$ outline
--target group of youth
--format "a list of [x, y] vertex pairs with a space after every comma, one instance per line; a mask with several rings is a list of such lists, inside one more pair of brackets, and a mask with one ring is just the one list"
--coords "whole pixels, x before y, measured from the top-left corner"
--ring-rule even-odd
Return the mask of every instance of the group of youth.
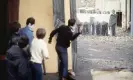
[[[27, 19], [26, 23], [26, 27], [22, 28], [21, 29], [21, 25], [17, 22], [12, 23], [11, 26], [11, 34], [9, 42], [9, 44], [6, 57], [8, 74], [8, 80], [43, 80], [42, 64], [44, 59], [49, 59], [49, 54], [47, 46], [47, 44], [44, 40], [46, 34], [46, 30], [43, 28], [38, 28], [36, 32], [36, 38], [34, 38], [33, 34], [33, 30], [35, 23], [35, 19], [32, 17], [31, 17]], [[50, 35], [48, 43], [50, 44], [52, 41], [53, 36], [58, 33], [56, 46], [55, 48], [59, 59], [59, 80], [68, 80], [68, 54], [67, 49], [70, 45], [70, 42], [76, 39], [81, 33], [81, 24], [76, 24], [76, 20], [74, 19], [69, 19], [68, 21], [68, 25], [62, 25], [58, 28], [52, 31]], [[76, 33], [72, 32], [75, 30], [75, 25], [77, 29]]]

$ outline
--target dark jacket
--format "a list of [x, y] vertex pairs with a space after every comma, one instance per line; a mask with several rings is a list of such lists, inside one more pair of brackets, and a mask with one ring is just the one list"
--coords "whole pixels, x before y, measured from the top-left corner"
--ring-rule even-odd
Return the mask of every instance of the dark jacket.
[[13, 45], [7, 52], [7, 58], [6, 56], [7, 62], [8, 72], [8, 76], [9, 80], [30, 80], [31, 72], [30, 74], [31, 70], [30, 72], [30, 66], [29, 57], [25, 51], [17, 46], [18, 45]]
[[11, 46], [16, 45], [17, 45], [20, 38], [20, 37], [19, 33], [16, 33], [12, 34], [12, 36], [10, 38], [8, 46], [8, 50]]
[[80, 33], [73, 34], [70, 27], [63, 25], [62, 26], [52, 31], [49, 38], [49, 41], [51, 41], [53, 36], [57, 33], [58, 33], [57, 40], [57, 45], [59, 45], [65, 48], [68, 48], [70, 45], [70, 41], [72, 41], [78, 37]]

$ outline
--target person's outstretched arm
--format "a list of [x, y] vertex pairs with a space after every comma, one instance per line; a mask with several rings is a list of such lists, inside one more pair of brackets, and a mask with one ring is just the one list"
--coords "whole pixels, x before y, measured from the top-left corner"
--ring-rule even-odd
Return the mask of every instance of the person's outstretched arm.
[[74, 40], [82, 33], [79, 32], [73, 35], [71, 40], [73, 41]]
[[53, 36], [57, 33], [60, 31], [58, 30], [62, 27], [60, 27], [56, 29], [51, 32], [50, 35], [48, 43], [51, 43], [52, 41]]
[[78, 33], [74, 34], [71, 39], [73, 41], [74, 40], [81, 34], [82, 30], [81, 28], [82, 24], [78, 24], [77, 27], [78, 25]]

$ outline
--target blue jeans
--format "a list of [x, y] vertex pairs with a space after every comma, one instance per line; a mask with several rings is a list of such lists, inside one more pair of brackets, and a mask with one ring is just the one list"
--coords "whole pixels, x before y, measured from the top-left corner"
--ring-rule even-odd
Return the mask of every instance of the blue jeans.
[[59, 77], [62, 78], [62, 77], [66, 78], [68, 75], [68, 57], [67, 48], [61, 47], [63, 46], [56, 45], [56, 51], [58, 55], [59, 59]]
[[32, 79], [35, 80], [43, 80], [43, 75], [42, 68], [41, 64], [37, 63], [33, 63], [31, 64], [32, 70]]
[[116, 34], [116, 24], [112, 25], [111, 28], [112, 36], [115, 36]]

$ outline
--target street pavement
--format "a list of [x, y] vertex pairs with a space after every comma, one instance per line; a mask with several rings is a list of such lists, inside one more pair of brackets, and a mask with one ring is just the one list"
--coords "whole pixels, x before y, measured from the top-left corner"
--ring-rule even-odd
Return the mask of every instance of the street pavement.
[[103, 36], [95, 36], [81, 35], [77, 40], [77, 54], [76, 73], [78, 78], [80, 76], [81, 79], [77, 78], [77, 80], [93, 80], [92, 78], [93, 76], [91, 72], [92, 69], [97, 71], [101, 70], [102, 71], [107, 71], [120, 70], [120, 71], [124, 69], [124, 70], [133, 71], [133, 39], [132, 37], [124, 36], [119, 37]]

